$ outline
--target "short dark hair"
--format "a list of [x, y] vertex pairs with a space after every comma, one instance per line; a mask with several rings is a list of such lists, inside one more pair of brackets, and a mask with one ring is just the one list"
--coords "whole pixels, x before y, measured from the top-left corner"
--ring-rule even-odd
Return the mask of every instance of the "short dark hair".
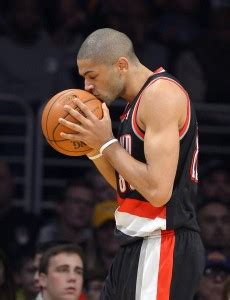
[[135, 54], [133, 44], [129, 37], [125, 34], [116, 30], [109, 28], [102, 28], [95, 31], [88, 36], [83, 43], [80, 48], [77, 56], [77, 60], [89, 59], [93, 59], [99, 63], [112, 63], [116, 62], [119, 57], [124, 56], [134, 61], [139, 61]]
[[39, 268], [39, 273], [43, 273], [47, 274], [50, 261], [51, 258], [61, 253], [76, 254], [80, 257], [84, 266], [84, 262], [82, 250], [77, 244], [70, 243], [72, 244], [65, 243], [63, 244], [57, 245], [49, 248], [48, 250], [44, 252], [41, 258]]
[[36, 246], [35, 253], [36, 254], [34, 255], [39, 254], [43, 255], [47, 250], [51, 248], [59, 245], [70, 244], [70, 242], [63, 240], [50, 240], [52, 241], [43, 242], [39, 242]]
[[201, 198], [197, 206], [197, 211], [198, 213], [205, 207], [211, 204], [218, 204], [223, 206], [227, 208], [228, 209], [230, 209], [230, 207], [229, 203], [226, 202], [218, 198]]

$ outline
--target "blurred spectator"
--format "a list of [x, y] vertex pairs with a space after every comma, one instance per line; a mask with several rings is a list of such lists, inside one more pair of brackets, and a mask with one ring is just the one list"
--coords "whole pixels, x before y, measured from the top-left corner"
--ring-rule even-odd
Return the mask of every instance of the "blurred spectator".
[[[230, 66], [229, 54], [230, 50], [230, 28], [229, 24], [230, 12], [230, 7], [223, 7], [219, 9], [212, 10], [210, 20], [210, 26], [203, 36], [192, 48], [181, 53], [175, 61], [175, 69], [174, 74], [183, 84], [188, 91], [192, 99], [197, 102], [220, 103], [229, 103], [229, 93], [228, 80], [229, 76], [227, 71]], [[217, 80], [216, 76], [216, 72], [221, 70], [221, 80]]]
[[[37, 245], [36, 249], [35, 250], [33, 263], [34, 267], [34, 273], [33, 278], [36, 283], [37, 281], [40, 288], [39, 271], [39, 267], [42, 255], [49, 249], [54, 246], [56, 246], [60, 244], [59, 242], [55, 242], [51, 241], [51, 242], [44, 243]], [[39, 288], [39, 292], [36, 297], [36, 300], [42, 300], [42, 297], [40, 289]]]
[[13, 206], [13, 201], [14, 193], [15, 189], [13, 176], [10, 169], [9, 165], [4, 161], [0, 161], [0, 237], [0, 248], [6, 253], [13, 256], [16, 254], [15, 252], [18, 247], [27, 245], [32, 244], [35, 242], [38, 229], [39, 225], [39, 220], [32, 214], [24, 212], [22, 209]]
[[163, 13], [157, 18], [157, 31], [160, 35], [162, 39], [165, 43], [171, 47], [175, 47], [176, 46], [179, 50], [186, 45], [189, 45], [197, 39], [199, 35], [201, 27], [201, 20], [204, 16], [203, 15], [201, 19], [201, 6], [202, 1], [198, 0], [177, 0], [173, 1], [165, 1]]
[[100, 297], [101, 293], [104, 283], [106, 277], [106, 273], [104, 273], [100, 271], [92, 271], [88, 276], [87, 280], [86, 281], [87, 299], [88, 300], [100, 300]]
[[226, 282], [224, 286], [223, 292], [223, 296], [222, 300], [230, 300], [230, 277]]
[[[39, 244], [35, 250], [34, 263], [35, 272], [34, 275], [34, 281], [38, 282], [40, 286], [39, 272], [39, 268], [42, 256], [50, 249], [54, 247], [67, 245], [71, 243], [67, 242], [59, 241], [50, 241], [52, 242], [43, 243]], [[36, 297], [36, 300], [43, 300], [42, 294], [41, 287], [40, 287], [40, 291]], [[79, 299], [79, 300], [83, 300], [85, 299], [85, 295], [83, 290], [82, 292]]]
[[93, 209], [94, 205], [94, 196], [92, 192], [91, 187], [82, 179], [77, 179], [67, 183], [65, 188], [63, 194], [59, 200], [56, 207], [57, 216], [46, 224], [41, 228], [38, 240], [41, 243], [51, 241], [60, 240], [72, 242], [79, 244], [85, 252], [91, 251], [92, 230], [91, 226]]
[[3, 300], [15, 300], [15, 285], [14, 283], [12, 270], [8, 260], [6, 256], [0, 250], [0, 299]]
[[42, 17], [41, 4], [39, 0], [11, 0], [8, 17], [8, 25], [9, 23], [8, 35], [0, 38], [1, 51], [0, 62], [0, 92], [14, 94], [23, 98], [30, 103], [42, 103], [49, 97], [59, 90], [64, 86], [65, 76], [62, 72], [62, 81], [57, 81], [60, 79], [57, 75], [61, 72], [59, 62], [59, 55], [49, 39], [47, 34], [43, 31], [42, 24]]
[[227, 204], [216, 199], [217, 200], [209, 200], [203, 202], [200, 206], [198, 210], [198, 220], [200, 227], [202, 240], [206, 249], [216, 249], [221, 250], [230, 257], [230, 238], [229, 240], [230, 234], [230, 208]]
[[94, 198], [96, 201], [96, 203], [95, 204], [102, 201], [110, 199], [116, 199], [116, 192], [109, 184], [105, 179], [98, 171], [94, 169], [90, 169], [86, 175], [86, 179], [89, 183], [92, 188], [94, 196]]
[[[131, 38], [133, 42], [135, 51], [137, 55], [144, 65], [153, 70], [154, 70], [161, 66], [167, 67], [168, 63], [169, 55], [169, 50], [162, 44], [156, 39], [156, 35], [153, 34], [154, 28], [154, 19], [147, 1], [135, 0], [137, 1], [128, 0], [122, 1], [122, 6], [117, 5], [117, 2], [113, 0], [109, 0], [105, 5], [103, 9], [106, 15], [105, 17], [107, 21], [107, 26], [112, 28], [123, 32]], [[137, 20], [141, 20], [141, 22], [137, 22]]]
[[203, 165], [203, 166], [200, 171], [200, 177], [199, 188], [200, 196], [206, 198], [215, 198], [220, 199], [220, 200], [230, 204], [230, 167], [229, 163], [224, 161], [218, 160], [212, 160], [207, 164]]
[[82, 9], [81, 5], [81, 1], [77, 0], [57, 0], [54, 4], [50, 9], [50, 18], [55, 24], [54, 28], [50, 34], [53, 42], [58, 48], [61, 53], [61, 62], [63, 67], [66, 71], [66, 74], [69, 78], [69, 87], [71, 88], [75, 86], [83, 88], [83, 79], [79, 75], [77, 71], [76, 64], [76, 56], [79, 49], [83, 41], [83, 34], [84, 34], [87, 22], [86, 23], [87, 17], [86, 12]]
[[95, 250], [96, 248], [95, 256], [91, 255], [90, 257], [86, 257], [88, 265], [88, 271], [97, 271], [106, 273], [109, 269], [111, 265], [119, 246], [117, 241], [114, 235], [115, 225], [114, 214], [117, 207], [117, 202], [112, 200], [108, 200], [100, 203], [96, 204], [94, 212], [93, 220], [95, 243]]
[[222, 296], [223, 294], [224, 287], [226, 283], [230, 278], [230, 267], [229, 262], [225, 256], [221, 252], [215, 251], [217, 252], [213, 252], [207, 253], [206, 264], [205, 270], [202, 278], [199, 285], [198, 291], [197, 300], [223, 300]]
[[34, 279], [34, 274], [36, 271], [34, 264], [34, 249], [33, 249], [29, 247], [22, 247], [17, 251], [17, 255], [14, 259], [14, 267], [15, 279], [17, 287], [17, 289], [16, 300], [35, 300], [36, 297], [40, 290], [39, 281]]
[[83, 259], [81, 251], [79, 247], [72, 244], [68, 245], [64, 244], [66, 245], [61, 245], [52, 247], [43, 253], [40, 263], [39, 272], [43, 300], [74, 300], [79, 299], [83, 286], [83, 278], [84, 270]]

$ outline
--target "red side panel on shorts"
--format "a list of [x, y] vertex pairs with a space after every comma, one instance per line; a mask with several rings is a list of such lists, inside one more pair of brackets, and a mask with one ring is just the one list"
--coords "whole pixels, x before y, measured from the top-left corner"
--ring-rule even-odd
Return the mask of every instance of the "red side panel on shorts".
[[158, 279], [157, 298], [155, 299], [160, 300], [169, 300], [170, 298], [170, 287], [172, 278], [173, 262], [174, 251], [175, 243], [175, 234], [172, 233], [175, 231], [171, 230], [173, 231], [162, 231], [161, 244], [161, 248], [160, 261]]
[[124, 212], [135, 215], [141, 217], [153, 219], [157, 217], [164, 219], [166, 219], [166, 208], [164, 207], [155, 207], [148, 202], [143, 201], [135, 199], [128, 198], [124, 199], [118, 197], [119, 208], [118, 209], [119, 212]]

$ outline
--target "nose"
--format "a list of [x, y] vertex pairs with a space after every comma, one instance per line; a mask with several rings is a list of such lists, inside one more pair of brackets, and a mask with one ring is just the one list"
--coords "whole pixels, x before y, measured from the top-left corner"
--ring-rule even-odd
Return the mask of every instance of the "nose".
[[37, 269], [34, 274], [34, 279], [36, 282], [39, 281], [39, 272]]
[[85, 90], [89, 92], [93, 92], [92, 91], [94, 87], [92, 84], [90, 84], [85, 78]]
[[74, 272], [70, 271], [68, 274], [68, 281], [71, 282], [76, 282], [77, 280], [77, 276], [75, 272], [73, 271]]

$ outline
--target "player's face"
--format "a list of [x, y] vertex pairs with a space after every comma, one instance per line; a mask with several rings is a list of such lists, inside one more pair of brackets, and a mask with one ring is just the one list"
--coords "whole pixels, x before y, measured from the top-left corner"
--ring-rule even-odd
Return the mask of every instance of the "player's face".
[[117, 98], [122, 95], [124, 88], [124, 78], [116, 64], [110, 64], [112, 65], [104, 64], [97, 64], [92, 61], [88, 59], [83, 60], [78, 60], [79, 74], [85, 78], [85, 90], [90, 92], [103, 101], [108, 105], [109, 105]]
[[42, 287], [44, 293], [47, 297], [47, 299], [60, 300], [74, 300], [78, 299], [81, 293], [83, 284], [83, 264], [81, 259], [78, 254], [66, 253], [60, 253], [55, 256], [51, 258], [49, 263], [48, 270], [47, 274], [41, 273], [40, 276], [40, 283]]

